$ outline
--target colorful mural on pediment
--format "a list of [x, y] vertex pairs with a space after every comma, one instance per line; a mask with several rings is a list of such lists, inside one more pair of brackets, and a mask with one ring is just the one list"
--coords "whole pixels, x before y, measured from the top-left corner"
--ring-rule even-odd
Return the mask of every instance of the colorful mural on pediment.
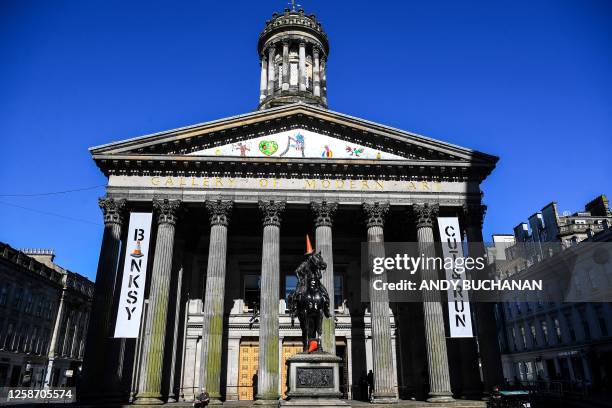
[[391, 153], [385, 152], [317, 133], [302, 129], [287, 131], [210, 148], [190, 153], [190, 155], [207, 156], [269, 157], [343, 159], [390, 160], [400, 160], [405, 158]]

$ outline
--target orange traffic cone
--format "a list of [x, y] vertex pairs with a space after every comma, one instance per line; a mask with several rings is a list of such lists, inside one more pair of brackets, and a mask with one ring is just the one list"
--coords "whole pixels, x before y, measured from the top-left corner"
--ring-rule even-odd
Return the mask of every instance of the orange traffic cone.
[[314, 251], [312, 247], [312, 245], [310, 241], [309, 235], [307, 233], [306, 238], [306, 251], [305, 255], [309, 255], [313, 253]]
[[314, 352], [315, 351], [318, 349], [318, 344], [317, 340], [311, 340], [309, 344], [308, 353]]
[[134, 257], [138, 258], [143, 256], [141, 249], [141, 245], [140, 241], [137, 241], [136, 243], [136, 247], [132, 253], [131, 254], [132, 257]]

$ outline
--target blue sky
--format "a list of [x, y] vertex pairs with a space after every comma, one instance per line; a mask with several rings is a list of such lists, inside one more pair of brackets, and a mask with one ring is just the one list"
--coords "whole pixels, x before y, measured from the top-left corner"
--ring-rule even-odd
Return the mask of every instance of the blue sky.
[[[489, 209], [485, 223], [485, 237], [494, 232], [511, 232], [512, 227], [551, 201], [557, 201], [561, 210], [578, 210], [598, 193], [611, 193], [610, 158], [612, 142], [612, 1], [453, 1], [351, 2], [302, 0], [307, 12], [316, 12], [330, 37], [331, 49], [328, 67], [329, 108], [500, 156], [498, 167], [483, 186]], [[0, 3], [0, 109], [0, 240], [16, 247], [54, 248], [60, 265], [94, 278], [102, 230], [102, 218], [96, 202], [103, 188], [43, 197], [12, 197], [6, 195], [41, 193], [104, 185], [105, 179], [91, 160], [87, 147], [250, 111], [257, 105], [259, 76], [256, 40], [266, 18], [285, 7], [285, 1], [145, 1], [4, 1]]]

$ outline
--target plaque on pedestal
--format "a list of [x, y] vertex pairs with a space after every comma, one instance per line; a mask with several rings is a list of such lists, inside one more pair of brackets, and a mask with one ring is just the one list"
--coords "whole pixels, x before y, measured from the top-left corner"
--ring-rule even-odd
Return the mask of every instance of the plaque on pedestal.
[[289, 390], [287, 394], [287, 400], [281, 402], [280, 406], [295, 407], [348, 407], [348, 404], [340, 399], [341, 394], [339, 390], [339, 372], [342, 359], [329, 353], [319, 351], [311, 353], [301, 352], [287, 359]]

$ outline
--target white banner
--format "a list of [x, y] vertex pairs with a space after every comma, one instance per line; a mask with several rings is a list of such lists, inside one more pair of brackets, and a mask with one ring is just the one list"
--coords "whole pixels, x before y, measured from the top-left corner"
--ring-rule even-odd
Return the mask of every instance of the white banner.
[[151, 229], [152, 219], [152, 213], [131, 213], [125, 251], [125, 257], [122, 283], [114, 335], [115, 338], [138, 338], [143, 303]]
[[464, 257], [461, 238], [461, 232], [457, 217], [438, 217], [438, 223], [444, 260], [451, 258], [453, 259], [452, 268], [446, 268], [446, 279], [450, 282], [454, 281], [459, 282], [456, 291], [452, 286], [447, 290], [450, 333], [450, 337], [455, 338], [460, 338], [473, 337], [470, 307], [468, 292], [462, 289], [462, 282], [465, 276], [465, 272], [459, 273], [457, 270], [457, 264], [456, 260]]

